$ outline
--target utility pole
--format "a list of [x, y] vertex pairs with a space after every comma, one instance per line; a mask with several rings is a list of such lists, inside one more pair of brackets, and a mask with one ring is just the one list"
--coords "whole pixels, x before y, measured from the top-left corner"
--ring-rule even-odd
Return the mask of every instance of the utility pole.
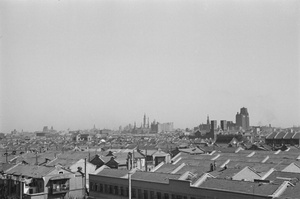
[[85, 171], [87, 171], [86, 167], [87, 163], [87, 159], [85, 157], [84, 166], [84, 170], [85, 168], [84, 173], [84, 199], [86, 195], [86, 194], [87, 186], [86, 188], [86, 184], [87, 176], [86, 178], [87, 172]]
[[23, 195], [23, 182], [21, 178], [20, 183], [20, 199], [22, 199]]
[[129, 199], [131, 199], [132, 191], [131, 192], [132, 188], [132, 181], [131, 183], [132, 179], [131, 181], [131, 175], [135, 172], [132, 170], [130, 170], [128, 174], [129, 188]]

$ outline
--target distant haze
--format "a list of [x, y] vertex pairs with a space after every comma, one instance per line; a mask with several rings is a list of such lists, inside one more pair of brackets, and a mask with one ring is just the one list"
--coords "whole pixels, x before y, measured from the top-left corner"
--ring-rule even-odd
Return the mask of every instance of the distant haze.
[[256, 0], [252, 1], [220, 0], [174, 0], [135, 0], [125, 1], [103, 0], [99, 1], [69, 0], [17, 1], [1, 0], [0, 5], [0, 101], [0, 132], [7, 133], [14, 129], [28, 131], [42, 130], [43, 126], [52, 126], [58, 130], [92, 128], [95, 124], [97, 128], [108, 128], [117, 129], [120, 125], [124, 126], [135, 121], [140, 125], [145, 112], [151, 123], [155, 119], [160, 122], [174, 122], [174, 127], [178, 128], [193, 127], [205, 121], [209, 113], [210, 119], [235, 121], [235, 114], [243, 107], [247, 107], [250, 117], [250, 125], [267, 125], [287, 127], [300, 124], [300, 66], [299, 51], [300, 5], [298, 0]]

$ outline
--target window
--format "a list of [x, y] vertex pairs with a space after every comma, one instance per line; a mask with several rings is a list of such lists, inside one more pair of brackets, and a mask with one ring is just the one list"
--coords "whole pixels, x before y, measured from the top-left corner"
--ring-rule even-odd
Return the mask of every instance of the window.
[[[69, 191], [69, 180], [65, 179], [61, 180], [56, 180], [52, 182], [52, 192], [53, 194], [58, 193], [65, 192]], [[92, 181], [91, 184], [92, 185], [93, 185]]]
[[162, 193], [158, 192], [155, 194], [157, 195], [157, 199], [162, 199], [161, 194]]
[[108, 193], [108, 185], [105, 184], [104, 189], [104, 193]]
[[150, 191], [150, 199], [154, 199], [154, 191]]
[[127, 186], [126, 190], [126, 194], [125, 192], [126, 196], [129, 196], [129, 188]]
[[89, 187], [90, 185], [92, 192], [93, 190], [93, 182], [90, 182], [90, 184]]
[[138, 189], [138, 197], [139, 199], [142, 198], [142, 193], [141, 189]]
[[169, 199], [169, 194], [168, 193], [164, 193], [164, 199]]
[[113, 194], [113, 186], [111, 184], [109, 187], [109, 193], [112, 194]]
[[122, 187], [120, 187], [121, 196], [122, 196], [126, 195], [124, 193], [124, 188]]
[[176, 199], [176, 198], [175, 194], [172, 194], [171, 197], [172, 199]]
[[146, 190], [144, 190], [144, 199], [148, 199], [148, 191]]
[[132, 188], [132, 198], [136, 198], [136, 189]]
[[188, 197], [187, 196], [183, 196], [183, 199], [188, 199]]
[[94, 186], [94, 191], [97, 191], [98, 187], [96, 182]]
[[197, 199], [195, 197], [191, 197], [190, 199]]
[[100, 184], [99, 187], [99, 192], [103, 192], [103, 184]]
[[114, 186], [114, 194], [117, 195], [119, 194], [118, 190], [118, 186]]
[[182, 199], [182, 196], [181, 195], [177, 195], [176, 199]]

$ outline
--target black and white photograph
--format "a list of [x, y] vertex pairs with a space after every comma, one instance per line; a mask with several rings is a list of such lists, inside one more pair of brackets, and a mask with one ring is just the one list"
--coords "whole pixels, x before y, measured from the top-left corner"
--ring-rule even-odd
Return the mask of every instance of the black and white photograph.
[[300, 0], [0, 0], [0, 199], [300, 199]]

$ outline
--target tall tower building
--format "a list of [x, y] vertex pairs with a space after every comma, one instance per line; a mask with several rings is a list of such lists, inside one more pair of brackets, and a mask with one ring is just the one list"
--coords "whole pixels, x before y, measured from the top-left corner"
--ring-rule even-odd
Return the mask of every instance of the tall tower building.
[[146, 126], [146, 114], [144, 114], [143, 123], [143, 128], [147, 127]]
[[147, 127], [148, 128], [150, 128], [149, 122], [149, 118], [148, 116]]
[[220, 126], [223, 131], [226, 131], [227, 129], [227, 121], [225, 120], [221, 120], [220, 122]]
[[219, 128], [217, 126], [217, 120], [211, 120], [211, 129], [215, 130], [215, 129]]
[[240, 109], [240, 113], [237, 113], [236, 116], [236, 125], [240, 127], [244, 130], [248, 130], [250, 125], [249, 118], [249, 114], [247, 110], [248, 109], [244, 107]]

